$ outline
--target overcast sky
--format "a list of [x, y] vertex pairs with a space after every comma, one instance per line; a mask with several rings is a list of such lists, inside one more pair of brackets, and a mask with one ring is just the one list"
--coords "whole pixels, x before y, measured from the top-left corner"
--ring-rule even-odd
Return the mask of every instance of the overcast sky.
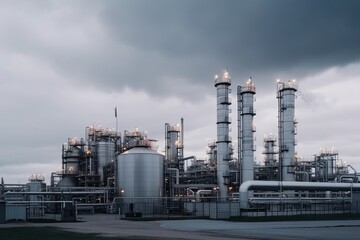
[[236, 140], [236, 85], [244, 85], [250, 75], [257, 88], [255, 107], [257, 112], [255, 117], [257, 145], [256, 161], [262, 161], [261, 149], [264, 134], [277, 133], [277, 115], [276, 78], [286, 81], [295, 78], [299, 86], [296, 103], [296, 115], [299, 121], [297, 153], [308, 161], [318, 152], [320, 147], [335, 147], [344, 161], [360, 170], [360, 97], [360, 1], [307, 0], [257, 1], [174, 0], [82, 1], [26, 1], [0, 1], [0, 120], [0, 177], [4, 177], [5, 183], [25, 183], [32, 173], [44, 174], [48, 183], [51, 173], [61, 167], [61, 145], [70, 137], [84, 137], [84, 128], [95, 123], [111, 128], [115, 128], [114, 107], [118, 106], [119, 130], [138, 128], [148, 131], [149, 138], [159, 139], [159, 152], [164, 149], [164, 123], [178, 124], [183, 116], [185, 120], [185, 156], [195, 155], [199, 158], [204, 158], [208, 140], [216, 138], [216, 93], [213, 76], [228, 69], [232, 78], [233, 99], [232, 128], [233, 139]]

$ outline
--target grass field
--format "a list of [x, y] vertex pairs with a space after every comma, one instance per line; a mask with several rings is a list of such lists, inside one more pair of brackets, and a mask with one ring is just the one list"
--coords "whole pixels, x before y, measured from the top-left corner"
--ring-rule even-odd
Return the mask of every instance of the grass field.
[[132, 238], [110, 237], [103, 237], [95, 234], [77, 233], [72, 232], [64, 231], [58, 228], [52, 227], [17, 227], [13, 228], [0, 228], [0, 239], [3, 240], [103, 240], [128, 239]]

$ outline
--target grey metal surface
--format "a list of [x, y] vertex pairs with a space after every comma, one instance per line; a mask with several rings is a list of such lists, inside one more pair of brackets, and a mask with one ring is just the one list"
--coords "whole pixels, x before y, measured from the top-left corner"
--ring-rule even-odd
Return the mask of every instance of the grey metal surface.
[[167, 141], [167, 147], [166, 145], [167, 151], [167, 156], [166, 156], [168, 161], [176, 163], [179, 157], [178, 154], [178, 145], [179, 147], [181, 143], [180, 140], [180, 126], [174, 125], [176, 126], [170, 125], [168, 125], [167, 130], [167, 137], [166, 135]]
[[243, 183], [240, 187], [239, 192], [241, 207], [245, 209], [248, 208], [249, 201], [249, 190], [260, 190], [264, 191], [269, 190], [273, 191], [294, 190], [317, 191], [350, 191], [348, 192], [356, 191], [360, 191], [360, 183], [340, 183], [318, 182], [306, 182], [284, 181], [248, 181]]
[[151, 198], [163, 196], [164, 162], [164, 156], [149, 148], [136, 147], [125, 152], [118, 156], [118, 189], [124, 191], [119, 195], [124, 198], [140, 198], [144, 197]]
[[255, 85], [253, 84], [251, 79], [249, 79], [244, 87], [238, 87], [238, 98], [240, 98], [238, 109], [238, 119], [240, 119], [239, 125], [240, 135], [239, 139], [240, 143], [238, 151], [240, 152], [241, 176], [241, 183], [249, 180], [254, 180], [254, 149], [255, 151], [254, 142], [254, 133], [255, 129], [253, 125], [253, 118], [255, 114], [254, 107], [254, 95], [256, 92]]
[[76, 181], [75, 177], [71, 176], [64, 176], [59, 182], [57, 185], [59, 187], [66, 187], [66, 188], [78, 186], [78, 182]]
[[115, 142], [111, 141], [111, 140], [110, 136], [106, 141], [106, 139], [102, 139], [101, 141], [96, 142], [97, 156], [98, 164], [97, 171], [100, 176], [100, 179], [103, 183], [107, 181], [105, 179], [104, 181], [104, 176], [103, 167], [110, 162], [115, 160]]
[[230, 159], [230, 147], [231, 139], [229, 135], [229, 127], [231, 123], [231, 118], [229, 117], [231, 101], [230, 101], [229, 97], [231, 81], [229, 74], [226, 71], [221, 77], [215, 76], [215, 86], [217, 90], [217, 154], [217, 182], [219, 189], [219, 194], [220, 200], [224, 201], [227, 199], [228, 191], [227, 187], [229, 175], [229, 166], [228, 162]]
[[295, 181], [295, 173], [294, 169], [295, 165], [295, 133], [296, 135], [295, 126], [296, 125], [295, 118], [295, 92], [297, 91], [297, 87], [294, 81], [289, 81], [286, 83], [278, 82], [278, 93], [277, 97], [279, 106], [278, 107], [279, 114], [278, 118], [279, 122], [279, 134], [278, 138], [279, 142], [279, 161], [281, 172], [281, 181]]
[[276, 156], [277, 154], [277, 150], [275, 149], [276, 143], [276, 137], [271, 134], [270, 135], [266, 135], [264, 138], [264, 150], [263, 152], [264, 156], [264, 160], [265, 166], [269, 166], [273, 167], [277, 164], [277, 160]]
[[65, 153], [66, 164], [64, 167], [64, 173], [67, 174], [78, 174], [79, 172], [79, 162], [82, 155], [81, 149], [74, 147], [71, 146]]

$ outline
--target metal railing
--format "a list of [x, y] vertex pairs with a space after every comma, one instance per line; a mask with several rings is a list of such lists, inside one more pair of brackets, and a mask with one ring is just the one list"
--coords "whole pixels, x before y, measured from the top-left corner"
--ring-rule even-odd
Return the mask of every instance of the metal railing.
[[238, 198], [229, 198], [229, 200], [224, 202], [219, 200], [215, 195], [210, 197], [201, 197], [200, 202], [193, 198], [132, 198], [120, 199], [115, 203], [113, 203], [111, 209], [118, 215], [120, 219], [131, 219], [135, 218], [142, 219], [186, 219], [199, 218], [222, 219], [228, 219], [232, 217], [250, 217], [254, 218], [271, 217], [290, 217], [319, 215], [334, 215], [341, 216], [347, 214], [351, 214], [360, 215], [360, 202], [352, 203], [350, 200], [342, 199], [331, 201], [325, 199], [314, 202], [304, 201], [300, 201], [288, 202], [284, 201], [256, 203], [250, 203], [249, 209], [241, 209], [240, 203]]

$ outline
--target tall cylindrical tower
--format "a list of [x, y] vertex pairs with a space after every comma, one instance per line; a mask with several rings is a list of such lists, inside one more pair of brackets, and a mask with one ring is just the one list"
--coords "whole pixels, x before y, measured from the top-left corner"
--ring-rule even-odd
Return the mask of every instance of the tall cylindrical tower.
[[253, 118], [255, 115], [254, 106], [253, 108], [254, 99], [254, 95], [256, 92], [256, 88], [252, 81], [251, 77], [247, 82], [245, 86], [238, 86], [237, 92], [238, 102], [238, 150], [240, 165], [240, 183], [250, 180], [254, 180], [254, 150], [255, 152], [254, 136], [255, 128], [253, 122]]
[[229, 117], [231, 101], [229, 97], [231, 81], [229, 73], [225, 72], [222, 77], [215, 76], [215, 86], [217, 90], [217, 150], [217, 182], [219, 189], [219, 195], [220, 201], [225, 201], [227, 198], [227, 193], [228, 191], [227, 186], [229, 182], [229, 160], [231, 160], [230, 152], [230, 148], [231, 138], [229, 135], [229, 127], [231, 123], [231, 118]]
[[279, 173], [280, 181], [295, 181], [295, 147], [296, 143], [295, 140], [296, 130], [295, 105], [295, 93], [297, 90], [297, 86], [295, 80], [284, 83], [278, 80], [277, 83], [278, 112], [278, 128], [279, 132], [278, 136], [279, 148], [279, 170], [281, 174]]
[[173, 125], [171, 125], [168, 123], [165, 124], [165, 159], [169, 168], [178, 168], [180, 172], [184, 172], [184, 162], [180, 160], [183, 159], [183, 122], [184, 122], [182, 117], [181, 120], [181, 124]]

